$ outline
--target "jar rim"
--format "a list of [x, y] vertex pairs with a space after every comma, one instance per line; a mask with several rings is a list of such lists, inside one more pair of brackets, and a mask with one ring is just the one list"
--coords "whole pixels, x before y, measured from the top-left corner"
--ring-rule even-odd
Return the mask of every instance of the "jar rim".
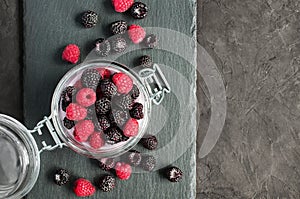
[[21, 151], [18, 149], [18, 155], [20, 155], [22, 159], [19, 161], [23, 161], [21, 165], [22, 172], [18, 178], [20, 178], [20, 183], [19, 181], [14, 190], [5, 197], [9, 199], [14, 199], [21, 198], [27, 194], [32, 189], [38, 178], [39, 173], [40, 169], [40, 156], [39, 152], [38, 147], [34, 138], [26, 127], [17, 120], [9, 116], [4, 114], [0, 114], [0, 126], [9, 129], [7, 130], [13, 134], [8, 135], [3, 132], [5, 137], [6, 136], [14, 139], [14, 141], [17, 140], [21, 150], [21, 147], [26, 150]]
[[[98, 159], [108, 157], [115, 157], [121, 155], [129, 150], [137, 144], [144, 134], [147, 128], [149, 121], [149, 117], [151, 113], [151, 102], [148, 91], [144, 86], [142, 81], [137, 73], [133, 70], [124, 65], [114, 61], [110, 61], [101, 59], [96, 59], [94, 60], [86, 61], [76, 66], [67, 72], [60, 81], [57, 85], [55, 90], [53, 94], [51, 108], [51, 113], [54, 126], [57, 131], [57, 133], [64, 143], [76, 152], [94, 159]], [[91, 150], [87, 150], [86, 147], [81, 146], [77, 141], [72, 138], [68, 137], [66, 131], [63, 126], [60, 120], [59, 111], [59, 102], [61, 97], [61, 93], [66, 86], [66, 84], [71, 77], [75, 74], [86, 69], [94, 67], [101, 67], [99, 66], [108, 67], [114, 67], [121, 72], [128, 74], [132, 77], [139, 88], [145, 97], [144, 107], [145, 112], [143, 120], [144, 120], [143, 124], [139, 133], [136, 137], [131, 138], [119, 147], [110, 147], [110, 150], [100, 151], [99, 150], [95, 152]]]

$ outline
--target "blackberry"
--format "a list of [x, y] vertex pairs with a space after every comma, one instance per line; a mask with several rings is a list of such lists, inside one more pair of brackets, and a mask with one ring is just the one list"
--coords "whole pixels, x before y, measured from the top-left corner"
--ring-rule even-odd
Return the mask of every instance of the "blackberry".
[[141, 103], [135, 102], [137, 103], [134, 103], [133, 107], [129, 112], [131, 117], [136, 119], [138, 120], [143, 118], [144, 117], [143, 110], [143, 105]]
[[73, 128], [75, 126], [75, 122], [71, 120], [70, 120], [65, 117], [63, 120], [63, 123], [66, 128], [69, 129]]
[[167, 169], [166, 172], [166, 176], [169, 181], [174, 182], [178, 182], [182, 179], [183, 173], [179, 168], [175, 167], [171, 167]]
[[106, 136], [106, 142], [109, 144], [114, 144], [124, 141], [128, 140], [128, 137], [124, 136], [122, 130], [120, 128], [116, 127], [111, 127], [104, 132]]
[[74, 97], [76, 96], [76, 92], [77, 92], [76, 88], [73, 86], [69, 86], [62, 92], [61, 96], [62, 110], [65, 111], [66, 111], [66, 107], [72, 102], [73, 98]]
[[146, 47], [151, 48], [155, 48], [158, 44], [158, 39], [156, 35], [152, 34], [151, 34], [147, 36], [146, 36], [144, 40], [144, 43]]
[[117, 88], [114, 83], [108, 80], [102, 80], [100, 83], [100, 89], [101, 93], [106, 97], [110, 97], [109, 98], [115, 95], [116, 95], [117, 91]]
[[56, 184], [60, 186], [65, 184], [68, 183], [70, 176], [69, 172], [67, 170], [63, 169], [58, 169], [55, 174], [54, 177], [54, 181]]
[[135, 2], [130, 9], [130, 12], [131, 16], [135, 18], [136, 19], [142, 19], [146, 17], [148, 12], [148, 8], [145, 3], [139, 2]]
[[154, 157], [155, 156], [148, 155], [146, 155], [142, 157], [141, 166], [144, 170], [148, 171], [152, 171], [155, 167], [156, 165], [156, 161]]
[[134, 166], [136, 166], [140, 165], [142, 157], [140, 152], [139, 152], [135, 150], [131, 150], [127, 153], [126, 154], [126, 163], [127, 161], [130, 165]]
[[127, 30], [127, 23], [125, 21], [121, 20], [117, 21], [116, 21], [111, 24], [111, 30], [112, 34], [116, 35], [117, 34], [124, 34]]
[[98, 117], [98, 121], [100, 126], [103, 131], [104, 131], [110, 127], [111, 126], [110, 122], [106, 116], [105, 115], [101, 115]]
[[112, 39], [110, 43], [111, 43], [111, 47], [114, 52], [120, 53], [124, 51], [125, 51], [126, 47], [127, 49], [127, 44], [126, 40], [122, 37], [116, 37]]
[[109, 192], [114, 189], [116, 181], [116, 180], [113, 176], [109, 175], [104, 175], [106, 176], [102, 176], [99, 180], [99, 187], [102, 191], [107, 192]]
[[110, 121], [112, 125], [115, 123], [114, 117], [113, 114], [114, 110], [112, 110], [107, 113], [107, 117]]
[[95, 40], [94, 48], [95, 46], [95, 48], [99, 47], [99, 45], [106, 39], [102, 38], [97, 38], [99, 39]]
[[151, 136], [144, 138], [141, 139], [140, 142], [144, 147], [150, 150], [153, 150], [157, 148], [158, 142], [156, 136], [152, 135]]
[[96, 39], [96, 45], [95, 43], [96, 47], [95, 50], [98, 55], [104, 57], [108, 56], [111, 50], [111, 46], [109, 41], [107, 40], [105, 40], [101, 38], [100, 37], [97, 41]]
[[99, 73], [96, 69], [88, 69], [86, 70], [82, 73], [81, 80], [83, 86], [86, 87], [91, 88], [95, 90], [96, 90], [98, 84], [101, 79], [101, 75]]
[[89, 10], [85, 12], [84, 12], [81, 19], [82, 19], [82, 24], [83, 24], [85, 28], [91, 28], [95, 26], [96, 26], [96, 25], [98, 21], [98, 14], [96, 12]]
[[133, 100], [130, 95], [122, 95], [117, 97], [116, 96], [113, 100], [114, 105], [115, 104], [119, 107], [125, 110], [130, 109], [132, 109], [134, 101], [133, 103]]
[[95, 104], [96, 114], [100, 115], [102, 114], [106, 114], [111, 108], [111, 103], [109, 99], [105, 97], [104, 97], [99, 100], [97, 100]]
[[151, 57], [147, 55], [144, 55], [139, 58], [139, 63], [141, 66], [148, 67], [152, 67], [153, 64], [152, 59]]
[[102, 170], [107, 171], [112, 170], [110, 169], [114, 168], [115, 164], [116, 163], [114, 158], [102, 158], [99, 162], [99, 166]]
[[138, 98], [140, 94], [140, 92], [137, 86], [134, 84], [132, 89], [129, 94], [130, 94], [132, 99], [134, 100]]
[[126, 111], [120, 110], [114, 110], [112, 111], [113, 121], [120, 127], [124, 125], [128, 119], [128, 115]]

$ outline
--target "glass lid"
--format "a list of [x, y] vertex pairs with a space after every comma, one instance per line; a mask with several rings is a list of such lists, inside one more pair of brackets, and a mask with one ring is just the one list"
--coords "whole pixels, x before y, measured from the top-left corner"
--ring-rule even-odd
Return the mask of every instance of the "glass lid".
[[10, 198], [8, 199], [20, 198], [24, 196], [31, 190], [37, 179], [39, 173], [40, 165], [40, 158], [38, 149], [35, 140], [26, 127], [12, 117], [6, 115], [0, 114], [0, 198]]

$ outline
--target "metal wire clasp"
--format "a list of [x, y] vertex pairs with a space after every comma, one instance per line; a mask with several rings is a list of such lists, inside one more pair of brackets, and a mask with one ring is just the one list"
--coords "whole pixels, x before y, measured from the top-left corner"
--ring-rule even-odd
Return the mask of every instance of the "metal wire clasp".
[[[158, 64], [154, 64], [153, 67], [154, 68], [145, 68], [139, 71], [139, 76], [143, 79], [149, 93], [151, 101], [155, 104], [158, 105], [161, 103], [165, 95], [165, 93], [170, 93], [171, 91], [171, 89], [168, 82], [165, 77]], [[154, 88], [151, 88], [151, 85], [154, 85]]]
[[59, 147], [60, 148], [67, 145], [64, 143], [62, 143], [57, 134], [51, 120], [52, 120], [52, 115], [48, 116], [50, 117], [46, 117], [45, 115], [44, 119], [37, 123], [36, 128], [35, 126], [33, 130], [29, 130], [30, 133], [33, 133], [38, 132], [38, 136], [39, 134], [41, 136], [43, 133], [41, 129], [44, 127], [46, 127], [50, 133], [50, 134], [53, 139], [55, 143], [55, 146], [49, 145], [44, 141], [42, 141], [42, 146], [43, 146], [39, 151], [39, 153], [44, 152], [42, 151], [46, 150], [50, 151], [55, 149]]

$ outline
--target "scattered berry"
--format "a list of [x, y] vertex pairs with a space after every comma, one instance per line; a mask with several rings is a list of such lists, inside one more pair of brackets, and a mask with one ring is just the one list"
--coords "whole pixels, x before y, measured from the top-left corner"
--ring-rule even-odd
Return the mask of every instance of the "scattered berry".
[[144, 117], [143, 110], [143, 105], [141, 103], [135, 102], [137, 103], [134, 103], [133, 107], [129, 112], [131, 117], [136, 119], [138, 120], [143, 118]]
[[80, 197], [84, 197], [91, 196], [95, 193], [96, 189], [95, 188], [90, 181], [87, 180], [83, 178], [80, 178], [76, 180], [74, 184], [74, 189], [73, 189], [76, 195]]
[[127, 30], [127, 25], [126, 21], [120, 20], [118, 21], [116, 21], [111, 24], [111, 30], [112, 34], [116, 35], [117, 34], [124, 34]]
[[106, 142], [109, 144], [114, 144], [124, 141], [128, 140], [128, 137], [125, 137], [123, 134], [122, 130], [117, 127], [111, 127], [109, 128], [104, 132], [106, 136]]
[[68, 129], [70, 129], [74, 127], [75, 126], [75, 122], [71, 120], [69, 120], [69, 119], [65, 117], [63, 120], [64, 124], [64, 126]]
[[94, 132], [90, 137], [89, 139], [89, 143], [92, 148], [97, 149], [102, 148], [100, 147], [104, 146], [105, 142], [102, 138], [101, 135], [102, 134], [98, 132]]
[[122, 94], [126, 94], [132, 89], [133, 83], [132, 79], [127, 75], [123, 73], [118, 72], [120, 73], [115, 73], [112, 78], [113, 83], [117, 86], [117, 88], [118, 92]]
[[102, 170], [107, 171], [112, 170], [110, 169], [114, 168], [115, 164], [115, 162], [114, 158], [102, 158], [99, 162], [99, 166]]
[[117, 162], [115, 168], [117, 177], [122, 180], [128, 180], [130, 178], [132, 171], [132, 169], [130, 165], [125, 163], [119, 162]]
[[147, 36], [146, 36], [144, 40], [144, 43], [146, 47], [151, 48], [155, 48], [158, 44], [158, 39], [156, 35], [152, 34], [151, 34]]
[[83, 120], [79, 122], [75, 125], [74, 136], [74, 138], [79, 142], [83, 142], [87, 141], [89, 137], [94, 131], [94, 126], [91, 120]]
[[134, 84], [132, 89], [129, 94], [130, 94], [133, 100], [137, 99], [139, 97], [140, 93], [140, 92], [137, 86]]
[[126, 160], [129, 164], [133, 166], [137, 166], [140, 165], [142, 157], [140, 152], [139, 152], [135, 150], [131, 150], [127, 153], [126, 154]]
[[85, 118], [87, 114], [87, 110], [85, 108], [78, 104], [74, 103], [70, 103], [66, 109], [66, 115], [67, 119], [72, 120], [78, 121], [83, 119]]
[[105, 40], [101, 38], [96, 40], [96, 45], [95, 43], [96, 47], [95, 50], [98, 55], [104, 57], [108, 56], [108, 54], [109, 54], [111, 50], [111, 46], [109, 41], [107, 40]]
[[153, 64], [152, 59], [151, 57], [147, 55], [144, 55], [140, 57], [139, 62], [140, 65], [146, 67], [152, 67]]
[[175, 167], [171, 167], [167, 169], [166, 174], [168, 180], [172, 182], [178, 182], [182, 179], [183, 173], [179, 168]]
[[156, 165], [156, 161], [154, 157], [150, 155], [146, 155], [142, 157], [141, 166], [144, 170], [148, 171], [152, 171], [155, 167]]
[[144, 147], [150, 150], [153, 150], [157, 148], [158, 142], [156, 136], [152, 135], [141, 139], [140, 142]]
[[119, 127], [123, 126], [128, 119], [128, 115], [126, 111], [115, 109], [117, 110], [112, 110], [111, 115], [112, 113], [113, 121], [111, 118], [111, 121], [115, 122]]
[[54, 177], [54, 181], [57, 185], [61, 186], [68, 183], [69, 181], [70, 175], [68, 171], [64, 169], [58, 169], [55, 174]]
[[130, 118], [125, 125], [123, 129], [123, 132], [125, 136], [129, 137], [133, 137], [137, 136], [139, 129], [139, 124], [137, 120], [132, 118]]
[[115, 104], [122, 109], [127, 110], [127, 109], [131, 109], [133, 106], [133, 100], [131, 96], [129, 95], [122, 95], [118, 96], [114, 98], [113, 99], [113, 103]]
[[96, 69], [88, 69], [86, 70], [82, 73], [81, 80], [83, 86], [86, 87], [91, 88], [95, 90], [96, 89], [98, 84], [101, 79], [101, 77], [99, 73]]
[[116, 12], [124, 12], [128, 10], [132, 5], [134, 2], [134, 0], [112, 0], [112, 3]]
[[62, 92], [61, 96], [62, 108], [63, 111], [66, 111], [66, 107], [72, 102], [72, 98], [75, 96], [76, 92], [76, 88], [73, 86], [69, 86]]
[[111, 103], [109, 99], [105, 97], [104, 97], [99, 100], [97, 100], [95, 104], [96, 112], [98, 115], [105, 114], [111, 109]]
[[62, 59], [69, 62], [73, 64], [76, 64], [78, 62], [80, 55], [80, 50], [78, 46], [74, 44], [70, 44], [66, 46], [62, 54]]
[[95, 26], [96, 26], [96, 25], [98, 21], [98, 16], [96, 12], [89, 10], [85, 12], [84, 12], [82, 16], [82, 24], [83, 24], [85, 28], [91, 28]]
[[103, 131], [104, 131], [110, 127], [111, 125], [109, 119], [104, 115], [99, 115], [98, 120], [100, 126], [102, 130]]
[[134, 25], [129, 26], [128, 31], [128, 33], [129, 37], [134, 44], [137, 44], [143, 41], [146, 35], [146, 32], [145, 31], [141, 26], [133, 24]]
[[130, 11], [131, 16], [135, 18], [136, 19], [142, 19], [146, 17], [148, 12], [148, 8], [145, 3], [140, 2], [136, 2], [131, 6]]
[[107, 192], [109, 192], [113, 190], [115, 186], [116, 180], [113, 176], [109, 175], [104, 175], [106, 176], [102, 176], [99, 180], [99, 187], [102, 191]]
[[109, 70], [104, 68], [97, 68], [96, 70], [98, 71], [102, 78], [103, 79], [109, 79], [111, 74]]
[[96, 99], [96, 94], [94, 90], [89, 88], [84, 88], [80, 90], [79, 90], [76, 96], [76, 99], [77, 103], [78, 103], [83, 106], [86, 107], [90, 106], [95, 103]]
[[111, 47], [113, 51], [119, 53], [124, 52], [127, 47], [127, 43], [125, 39], [122, 37], [114, 37], [111, 41]]
[[117, 92], [117, 87], [110, 81], [106, 79], [101, 81], [99, 86], [100, 90], [103, 95], [104, 96], [110, 98], [116, 94]]

